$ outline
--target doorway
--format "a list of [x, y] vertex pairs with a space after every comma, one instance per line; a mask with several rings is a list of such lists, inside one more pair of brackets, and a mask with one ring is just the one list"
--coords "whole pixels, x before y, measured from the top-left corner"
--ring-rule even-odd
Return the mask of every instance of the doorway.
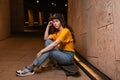
[[63, 14], [66, 21], [67, 21], [67, 9], [68, 5], [67, 7], [68, 3], [67, 0], [24, 0], [24, 32], [37, 32], [44, 33], [45, 30], [48, 22], [52, 16], [54, 12], [55, 13], [59, 13]]

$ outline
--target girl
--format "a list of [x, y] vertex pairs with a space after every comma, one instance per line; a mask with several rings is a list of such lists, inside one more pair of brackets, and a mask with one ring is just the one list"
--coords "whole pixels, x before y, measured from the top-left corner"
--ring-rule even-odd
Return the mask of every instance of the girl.
[[[57, 61], [59, 64], [64, 65], [70, 64], [72, 63], [75, 50], [74, 49], [74, 41], [75, 43], [73, 32], [71, 28], [66, 24], [61, 14], [57, 13], [55, 14], [54, 14], [52, 19], [50, 20], [52, 21], [49, 21], [47, 26], [46, 29], [44, 36], [45, 44], [46, 47], [41, 50], [37, 53], [36, 58], [32, 63], [21, 70], [16, 71], [16, 75], [21, 76], [33, 75], [34, 73], [34, 69], [35, 67], [39, 67], [48, 57]], [[50, 29], [53, 25], [54, 28], [51, 33], [50, 30]]]

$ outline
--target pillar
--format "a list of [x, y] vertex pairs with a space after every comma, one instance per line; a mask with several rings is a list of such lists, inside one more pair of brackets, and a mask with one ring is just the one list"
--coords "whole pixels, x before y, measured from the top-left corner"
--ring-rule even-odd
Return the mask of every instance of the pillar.
[[[11, 18], [10, 22], [11, 20], [11, 32], [13, 33], [20, 32], [24, 32], [24, 11], [23, 0], [10, 0], [10, 8], [11, 16], [10, 14]], [[2, 10], [3, 10], [3, 9], [2, 8]]]
[[42, 19], [43, 19], [42, 16], [42, 12], [39, 12], [39, 25], [43, 25], [42, 22], [43, 22]]
[[34, 25], [34, 21], [32, 9], [31, 11], [29, 8], [28, 13], [28, 18], [29, 26], [33, 26]]
[[0, 0], [0, 40], [4, 39], [10, 35], [10, 0]]

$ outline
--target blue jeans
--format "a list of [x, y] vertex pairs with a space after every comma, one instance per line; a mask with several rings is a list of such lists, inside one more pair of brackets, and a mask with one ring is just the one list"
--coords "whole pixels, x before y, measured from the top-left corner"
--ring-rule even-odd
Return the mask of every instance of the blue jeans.
[[[75, 54], [73, 52], [63, 51], [58, 49], [58, 47], [55, 47], [54, 49], [48, 52], [43, 53], [40, 57], [35, 59], [32, 64], [36, 66], [39, 66], [49, 57], [56, 60], [59, 64], [71, 64], [73, 60], [73, 56]], [[47, 46], [53, 42], [50, 40], [46, 40], [45, 42], [45, 46]]]

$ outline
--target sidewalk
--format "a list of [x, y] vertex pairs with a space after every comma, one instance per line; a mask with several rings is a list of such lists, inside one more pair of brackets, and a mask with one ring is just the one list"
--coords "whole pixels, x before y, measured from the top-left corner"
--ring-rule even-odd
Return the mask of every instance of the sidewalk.
[[35, 73], [37, 74], [31, 76], [21, 77], [16, 76], [15, 71], [16, 73], [16, 70], [20, 69], [25, 66], [29, 64], [33, 61], [36, 56], [37, 52], [43, 48], [44, 46], [44, 42], [43, 38], [42, 38], [38, 36], [12, 36], [4, 40], [0, 41], [0, 74], [1, 72], [0, 76], [0, 80], [90, 80], [84, 73], [80, 68], [80, 72], [81, 76], [79, 77], [75, 77], [69, 76], [71, 77], [66, 77], [64, 72], [61, 70], [50, 70], [39, 73]]

